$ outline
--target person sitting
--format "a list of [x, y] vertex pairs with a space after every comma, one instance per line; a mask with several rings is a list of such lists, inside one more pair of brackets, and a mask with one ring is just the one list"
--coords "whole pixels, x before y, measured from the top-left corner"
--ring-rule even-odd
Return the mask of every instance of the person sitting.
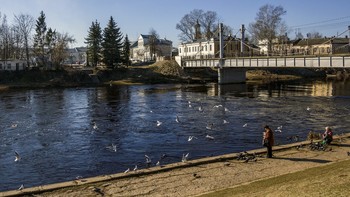
[[324, 144], [328, 144], [328, 145], [332, 142], [333, 138], [333, 132], [331, 128], [327, 126], [326, 128], [325, 126], [325, 131], [323, 135], [323, 142]]

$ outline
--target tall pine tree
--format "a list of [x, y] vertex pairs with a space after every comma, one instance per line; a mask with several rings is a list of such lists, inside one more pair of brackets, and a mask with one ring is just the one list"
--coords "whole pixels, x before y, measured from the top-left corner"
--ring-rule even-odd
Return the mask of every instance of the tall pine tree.
[[42, 12], [41, 10], [40, 15], [36, 21], [36, 25], [34, 39], [34, 52], [37, 58], [37, 61], [36, 61], [39, 66], [42, 66], [46, 65], [47, 61], [46, 52], [45, 54], [46, 35], [47, 31], [46, 20], [45, 22], [46, 17], [43, 11]]
[[119, 27], [117, 27], [117, 25], [112, 16], [111, 16], [106, 28], [105, 28], [103, 32], [102, 49], [102, 54], [103, 58], [102, 60], [105, 65], [109, 68], [117, 68], [120, 62], [121, 63], [122, 63], [121, 52], [123, 45], [122, 41], [123, 37]]
[[98, 24], [97, 19], [94, 23], [93, 21], [92, 24], [89, 29], [88, 36], [89, 37], [85, 38], [88, 50], [87, 51], [87, 61], [94, 67], [96, 67], [100, 61], [101, 59], [101, 52], [102, 34], [102, 30], [99, 22]]
[[123, 54], [122, 59], [123, 57], [123, 63], [127, 66], [131, 65], [130, 56], [129, 58], [130, 54], [130, 42], [128, 38], [128, 35], [126, 35], [124, 40], [123, 49]]

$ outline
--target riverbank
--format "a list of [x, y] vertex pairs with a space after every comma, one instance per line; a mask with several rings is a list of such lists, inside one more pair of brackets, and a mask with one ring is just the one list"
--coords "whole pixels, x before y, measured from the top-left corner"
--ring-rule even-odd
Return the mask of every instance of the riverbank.
[[[34, 88], [57, 87], [107, 86], [112, 85], [128, 85], [151, 84], [180, 83], [205, 83], [217, 81], [217, 71], [215, 68], [189, 69], [190, 68], [183, 69], [174, 61], [161, 61], [150, 65], [136, 66], [131, 66], [127, 68], [121, 68], [114, 70], [97, 69], [95, 68], [74, 69], [69, 67], [61, 70], [40, 70], [18, 71], [12, 72], [6, 71], [0, 72], [0, 91], [12, 88]], [[326, 70], [318, 69], [296, 68], [285, 68], [279, 69], [272, 68], [268, 69], [251, 69], [247, 70], [246, 75], [247, 81], [259, 81], [266, 82], [307, 78], [325, 79], [328, 73], [338, 77], [346, 76], [342, 72], [330, 69]]]
[[268, 195], [277, 196], [315, 196], [348, 196], [350, 192], [344, 187], [349, 184], [350, 169], [349, 168], [350, 134], [335, 137], [333, 143], [324, 151], [310, 150], [308, 146], [310, 142], [306, 141], [287, 145], [274, 146], [274, 158], [270, 159], [262, 157], [266, 153], [264, 149], [252, 150], [247, 153], [257, 155], [256, 160], [237, 160], [237, 153], [183, 162], [123, 173], [89, 178], [81, 178], [73, 181], [0, 193], [1, 196], [37, 195], [44, 196], [161, 196], [197, 196], [201, 195], [208, 196], [264, 196]]

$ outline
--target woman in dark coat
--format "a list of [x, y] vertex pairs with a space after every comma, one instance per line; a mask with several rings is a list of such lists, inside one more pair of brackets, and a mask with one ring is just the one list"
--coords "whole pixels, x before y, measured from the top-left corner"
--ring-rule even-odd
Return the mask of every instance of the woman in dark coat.
[[272, 158], [272, 146], [274, 145], [274, 141], [273, 132], [269, 127], [267, 124], [264, 128], [263, 139], [263, 145], [267, 147], [267, 156], [268, 158]]

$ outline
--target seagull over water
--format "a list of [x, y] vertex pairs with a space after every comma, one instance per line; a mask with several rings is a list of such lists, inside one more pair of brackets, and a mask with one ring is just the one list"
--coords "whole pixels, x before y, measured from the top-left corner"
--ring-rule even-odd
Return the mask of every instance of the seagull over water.
[[224, 124], [230, 123], [228, 121], [224, 120], [223, 121]]
[[163, 123], [162, 122], [157, 120], [157, 126], [159, 126]]
[[311, 111], [309, 110], [312, 108], [308, 107], [306, 109], [307, 111]]
[[17, 162], [20, 161], [21, 158], [19, 154], [17, 154], [19, 153], [15, 151], [15, 160], [13, 161]]
[[179, 118], [180, 117], [176, 116], [176, 122], [179, 123], [180, 121], [179, 122]]
[[246, 122], [243, 126], [243, 127], [247, 127], [248, 125]]
[[111, 146], [107, 146], [106, 148], [114, 152], [117, 152], [117, 146], [115, 144], [111, 144]]
[[206, 135], [206, 138], [213, 140], [214, 140], [214, 137], [209, 135]]
[[212, 108], [216, 108], [223, 107], [221, 104], [220, 105], [216, 105]]
[[282, 131], [282, 127], [284, 126], [280, 126], [276, 128], [278, 129], [274, 130], [281, 133]]
[[93, 122], [93, 129], [96, 130], [98, 129], [98, 127], [96, 123], [97, 122]]
[[195, 138], [197, 137], [193, 136], [189, 136], [188, 141], [191, 141]]
[[208, 124], [207, 123], [206, 129], [211, 130], [213, 128], [214, 124], [212, 123]]

